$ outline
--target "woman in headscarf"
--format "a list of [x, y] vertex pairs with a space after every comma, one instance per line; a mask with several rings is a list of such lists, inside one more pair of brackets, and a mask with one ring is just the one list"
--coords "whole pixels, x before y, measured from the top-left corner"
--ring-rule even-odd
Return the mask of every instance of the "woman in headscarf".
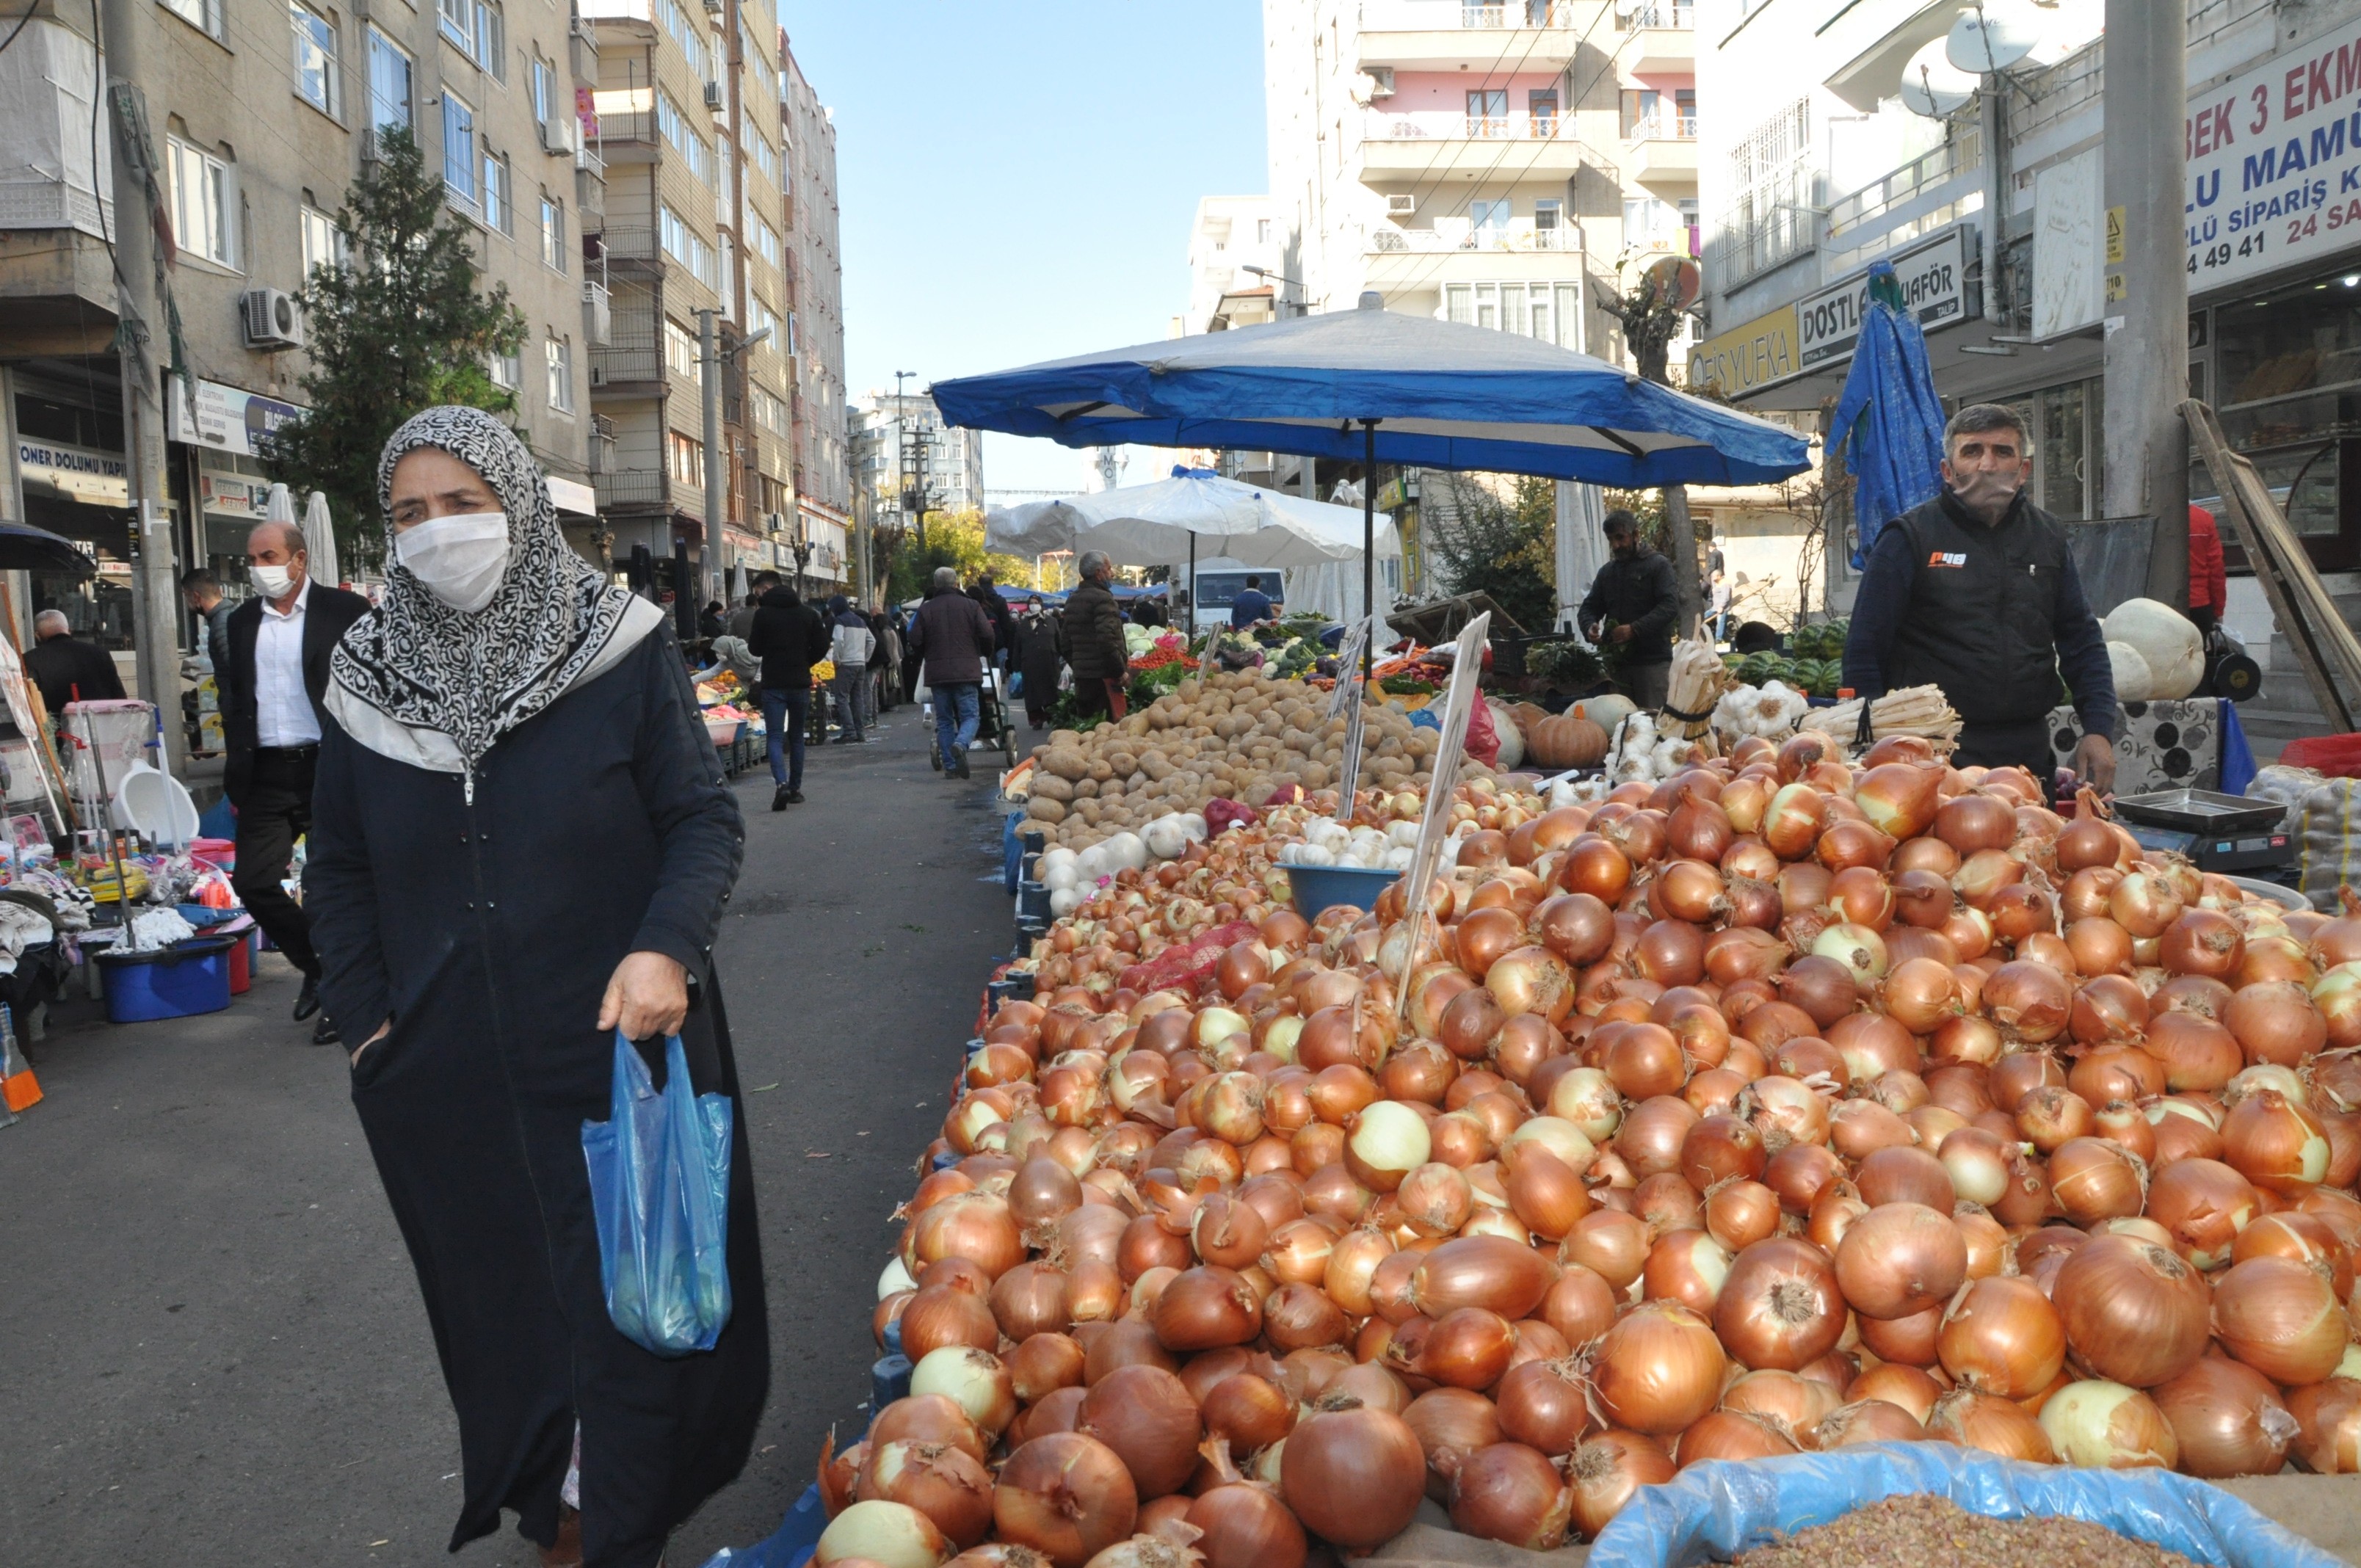
[[1058, 627], [1052, 611], [1046, 610], [1038, 597], [1027, 599], [1025, 616], [1017, 622], [1016, 654], [1029, 727], [1038, 731], [1049, 722], [1050, 710], [1057, 697], [1061, 662], [1058, 648]]
[[661, 1081], [663, 1036], [684, 1037], [694, 1089], [738, 1098], [738, 1081], [710, 944], [742, 855], [742, 823], [702, 724], [668, 618], [576, 555], [563, 540], [540, 469], [508, 429], [480, 410], [444, 407], [423, 411], [397, 431], [381, 457], [379, 488], [390, 522], [384, 601], [352, 628], [334, 653], [305, 883], [328, 1014], [352, 1043], [352, 1097], [417, 1272], [459, 1430], [465, 1494], [450, 1549], [495, 1530], [505, 1508], [550, 1562], [633, 1568], [660, 1563], [669, 1531], [742, 1467], [767, 1391], [766, 1321], [742, 1107], [734, 1117], [727, 1245], [733, 1313], [713, 1351], [667, 1360], [616, 1331], [605, 1305], [580, 1127], [609, 1117], [614, 1030], [640, 1042]]

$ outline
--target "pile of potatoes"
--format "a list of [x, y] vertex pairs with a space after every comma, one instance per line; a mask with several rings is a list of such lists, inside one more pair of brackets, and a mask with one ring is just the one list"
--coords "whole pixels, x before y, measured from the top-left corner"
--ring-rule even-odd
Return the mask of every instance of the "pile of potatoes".
[[[1327, 718], [1330, 694], [1295, 680], [1271, 680], [1249, 671], [1192, 677], [1144, 709], [1085, 732], [1060, 729], [1035, 751], [1024, 831], [1041, 831], [1047, 843], [1082, 850], [1118, 831], [1136, 830], [1168, 812], [1199, 812], [1213, 798], [1231, 798], [1259, 808], [1281, 787], [1293, 783], [1307, 793], [1336, 784], [1346, 727], [1344, 718]], [[1427, 782], [1439, 737], [1398, 708], [1372, 702], [1365, 710], [1362, 787], [1397, 789]]]

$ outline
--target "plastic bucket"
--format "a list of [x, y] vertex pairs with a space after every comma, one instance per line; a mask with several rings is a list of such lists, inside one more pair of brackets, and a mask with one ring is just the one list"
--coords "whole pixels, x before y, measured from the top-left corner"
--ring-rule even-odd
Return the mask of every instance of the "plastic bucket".
[[1291, 865], [1287, 868], [1296, 910], [1305, 920], [1314, 919], [1324, 908], [1345, 904], [1367, 911], [1372, 907], [1379, 894], [1405, 874], [1399, 871], [1369, 868]]
[[250, 933], [237, 933], [228, 948], [228, 992], [233, 996], [247, 993], [251, 988], [251, 974], [253, 953], [253, 944]]
[[241, 939], [234, 937], [199, 937], [165, 948], [138, 951], [100, 951], [93, 956], [104, 978], [104, 1000], [110, 1023], [122, 1024], [186, 1016], [227, 1009], [230, 996], [230, 948]]

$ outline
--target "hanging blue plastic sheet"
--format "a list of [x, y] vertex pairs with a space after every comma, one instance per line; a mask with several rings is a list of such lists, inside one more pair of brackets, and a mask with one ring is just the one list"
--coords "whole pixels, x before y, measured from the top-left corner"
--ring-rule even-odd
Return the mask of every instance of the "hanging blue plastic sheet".
[[683, 1044], [676, 1035], [665, 1040], [666, 1085], [660, 1094], [638, 1049], [618, 1030], [615, 1039], [610, 1117], [606, 1123], [583, 1122], [581, 1135], [596, 1214], [603, 1286], [610, 1319], [620, 1332], [650, 1352], [672, 1357], [712, 1349], [732, 1310], [726, 1247], [733, 1108], [726, 1095], [693, 1093]]
[[1868, 302], [1850, 368], [1835, 409], [1830, 428], [1844, 436], [1846, 467], [1857, 479], [1853, 506], [1856, 540], [1850, 565], [1861, 570], [1883, 525], [1940, 493], [1945, 416], [1933, 385], [1923, 332], [1916, 316], [1904, 305], [1891, 262], [1879, 261], [1870, 267]]
[[1588, 1568], [1683, 1568], [1725, 1559], [1893, 1496], [1925, 1493], [1947, 1497], [1967, 1512], [1996, 1518], [2063, 1517], [2088, 1521], [2220, 1568], [2339, 1568], [2339, 1560], [2287, 1530], [2230, 1494], [2202, 1481], [2157, 1469], [2105, 1470], [2023, 1464], [1942, 1442], [1878, 1444], [1763, 1461], [1702, 1463], [1664, 1485], [1642, 1488], [1591, 1545]]

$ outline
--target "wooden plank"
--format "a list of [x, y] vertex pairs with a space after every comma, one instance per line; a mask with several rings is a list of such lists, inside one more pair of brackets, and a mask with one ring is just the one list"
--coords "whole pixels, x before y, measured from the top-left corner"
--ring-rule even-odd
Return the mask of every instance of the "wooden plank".
[[2356, 729], [2355, 716], [2335, 682], [2338, 673], [2361, 692], [2361, 645], [2344, 621], [2276, 500], [2252, 463], [2229, 446], [2214, 411], [2202, 400], [2191, 399], [2180, 405], [2192, 436], [2213, 476], [2277, 622], [2296, 654], [2320, 710], [2344, 733]]

